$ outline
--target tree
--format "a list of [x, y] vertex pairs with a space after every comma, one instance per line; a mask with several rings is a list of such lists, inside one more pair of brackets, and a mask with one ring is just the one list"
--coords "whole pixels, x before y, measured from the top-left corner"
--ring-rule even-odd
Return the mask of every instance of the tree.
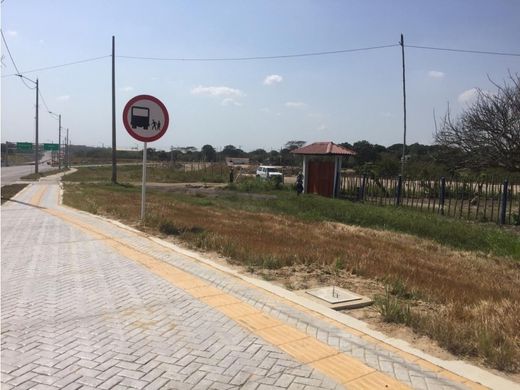
[[361, 165], [367, 162], [374, 162], [380, 158], [380, 154], [386, 150], [386, 148], [380, 145], [374, 144], [374, 145], [364, 139], [363, 141], [359, 141], [354, 143], [352, 149], [357, 153], [355, 159], [358, 165]]
[[520, 77], [516, 75], [510, 75], [510, 85], [505, 82], [503, 86], [494, 84], [497, 88], [497, 93], [491, 93], [478, 89], [476, 101], [462, 112], [458, 118], [452, 118], [449, 109], [444, 117], [440, 131], [435, 134], [435, 143], [462, 153], [464, 159], [463, 163], [466, 167], [477, 169], [500, 166], [512, 171], [520, 171]]
[[204, 161], [211, 162], [212, 162], [216, 161], [216, 150], [211, 145], [207, 144], [201, 148], [201, 151]]
[[306, 141], [302, 141], [292, 140], [293, 141], [289, 141], [285, 144], [284, 148], [289, 150], [290, 151], [303, 147], [306, 143]]
[[242, 149], [237, 148], [233, 145], [226, 145], [222, 151], [222, 154], [226, 157], [240, 157], [244, 155], [245, 154]]

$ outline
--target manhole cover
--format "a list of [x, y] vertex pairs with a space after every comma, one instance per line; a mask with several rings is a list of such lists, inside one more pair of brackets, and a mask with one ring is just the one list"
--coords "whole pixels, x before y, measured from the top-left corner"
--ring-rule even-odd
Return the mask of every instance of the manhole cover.
[[341, 288], [332, 286], [325, 287], [307, 291], [305, 292], [309, 294], [325, 301], [332, 304], [361, 300], [363, 297]]

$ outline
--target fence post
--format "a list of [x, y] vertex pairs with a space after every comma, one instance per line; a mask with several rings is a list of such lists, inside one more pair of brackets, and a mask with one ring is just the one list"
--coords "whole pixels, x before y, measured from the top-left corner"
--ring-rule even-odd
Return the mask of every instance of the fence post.
[[399, 175], [397, 180], [396, 197], [396, 206], [399, 206], [401, 203], [402, 182], [402, 177], [403, 176]]
[[446, 186], [445, 177], [441, 177], [440, 200], [439, 198], [439, 212], [442, 214], [440, 215], [444, 215], [445, 194]]
[[508, 181], [506, 178], [503, 183], [502, 195], [501, 198], [500, 219], [500, 225], [504, 225], [506, 222], [507, 199], [508, 185]]
[[363, 174], [362, 182], [359, 193], [359, 199], [357, 200], [364, 201], [365, 195], [366, 180], [367, 176], [366, 174]]

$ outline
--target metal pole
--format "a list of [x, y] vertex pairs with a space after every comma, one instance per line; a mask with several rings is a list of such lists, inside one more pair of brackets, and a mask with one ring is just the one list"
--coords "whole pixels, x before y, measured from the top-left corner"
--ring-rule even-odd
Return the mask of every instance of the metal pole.
[[112, 36], [112, 178], [111, 180], [113, 184], [117, 183], [117, 175], [116, 154], [116, 134], [115, 103], [115, 36]]
[[67, 140], [66, 147], [65, 160], [65, 164], [66, 168], [69, 168], [69, 141], [70, 143], [69, 136], [69, 130], [67, 127]]
[[58, 146], [59, 144], [58, 153], [58, 160], [59, 170], [61, 170], [61, 114], [59, 114], [59, 131]]
[[406, 99], [405, 76], [405, 61], [404, 42], [404, 38], [402, 33], [401, 38], [400, 44], [402, 49], [402, 69], [403, 91], [403, 125], [404, 129], [403, 138], [402, 159], [401, 164], [401, 176], [405, 177], [404, 176], [405, 166], [406, 144], [406, 129], [407, 131], [406, 122]]
[[38, 140], [39, 134], [38, 135], [39, 127], [39, 82], [37, 78], [36, 81], [36, 103], [35, 132], [35, 174], [38, 174], [39, 154], [39, 138]]
[[144, 222], [145, 216], [145, 207], [146, 185], [146, 176], [147, 154], [147, 142], [144, 142], [143, 153], [143, 158], [142, 179], [142, 189], [141, 210], [141, 222]]

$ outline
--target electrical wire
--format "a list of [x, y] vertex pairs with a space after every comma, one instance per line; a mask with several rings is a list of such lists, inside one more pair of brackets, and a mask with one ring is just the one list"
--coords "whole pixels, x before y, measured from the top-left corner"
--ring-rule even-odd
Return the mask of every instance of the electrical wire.
[[419, 49], [432, 50], [440, 51], [457, 52], [463, 53], [480, 54], [490, 55], [507, 56], [515, 56], [520, 57], [520, 53], [497, 52], [493, 51], [484, 51], [476, 50], [460, 49], [446, 48], [426, 46], [410, 45], [405, 44], [404, 46], [406, 47]]
[[39, 95], [48, 113], [51, 111], [48, 106], [42, 93], [40, 87], [39, 90]]
[[399, 44], [392, 44], [386, 45], [368, 47], [330, 51], [303, 53], [283, 55], [262, 56], [244, 57], [233, 57], [211, 58], [169, 58], [151, 57], [131, 56], [121, 55], [115, 56], [119, 58], [142, 60], [165, 61], [197, 61], [201, 62], [220, 61], [240, 61], [263, 60], [280, 59], [304, 57], [318, 56], [338, 54], [363, 51], [373, 50], [394, 47], [399, 46]]
[[[6, 48], [12, 63], [14, 67], [17, 72], [16, 76], [18, 76], [20, 73], [15, 61], [11, 53], [8, 45], [2, 30], [0, 29], [1, 36], [4, 44]], [[23, 83], [28, 89], [33, 89], [37, 87], [32, 87], [26, 83], [26, 82], [21, 76], [20, 79]]]
[[2, 78], [14, 76], [16, 76], [19, 74], [25, 74], [48, 70], [53, 69], [69, 66], [84, 63], [91, 62], [106, 58], [111, 57], [111, 55], [104, 55], [106, 56], [102, 56], [85, 59], [62, 64], [45, 67], [24, 71], [17, 74], [10, 74], [2, 76]]

